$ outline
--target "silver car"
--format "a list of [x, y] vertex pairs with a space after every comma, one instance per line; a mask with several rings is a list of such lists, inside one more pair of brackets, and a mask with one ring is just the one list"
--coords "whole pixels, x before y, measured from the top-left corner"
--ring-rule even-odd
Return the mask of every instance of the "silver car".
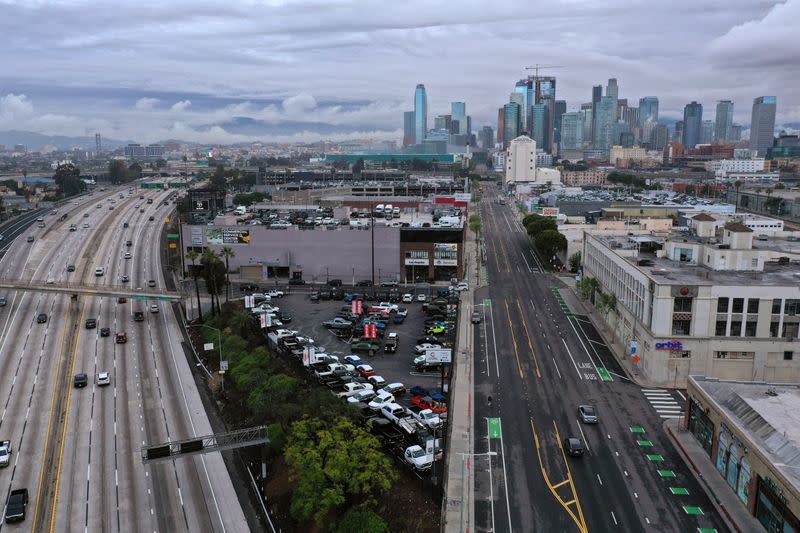
[[595, 408], [589, 405], [579, 405], [579, 416], [582, 422], [586, 424], [596, 424], [598, 421]]

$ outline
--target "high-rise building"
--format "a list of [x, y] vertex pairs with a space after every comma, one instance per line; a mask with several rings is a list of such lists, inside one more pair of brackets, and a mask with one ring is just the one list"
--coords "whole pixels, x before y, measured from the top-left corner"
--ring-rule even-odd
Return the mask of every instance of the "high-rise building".
[[529, 137], [525, 136], [520, 136], [511, 140], [507, 148], [505, 156], [505, 167], [504, 184], [522, 182], [532, 182], [536, 180], [536, 152], [537, 147], [536, 142]]
[[408, 111], [404, 113], [404, 127], [403, 146], [405, 147], [410, 146], [416, 144], [415, 129], [415, 115], [414, 111]]
[[737, 142], [741, 141], [742, 132], [743, 130], [743, 126], [738, 124], [732, 124], [731, 129], [730, 137], [728, 140], [732, 142]]
[[624, 107], [623, 113], [621, 117], [623, 121], [627, 123], [631, 130], [640, 124], [639, 118], [639, 114], [640, 110], [638, 107]]
[[505, 107], [498, 108], [497, 131], [496, 129], [497, 135], [496, 143], [504, 147], [504, 140], [505, 130], [504, 125]]
[[563, 115], [566, 111], [566, 100], [555, 100], [554, 106], [553, 129], [553, 141], [554, 145], [558, 145], [561, 141], [561, 120]]
[[610, 78], [607, 85], [606, 90], [606, 96], [612, 98], [614, 103], [613, 109], [613, 113], [612, 122], [618, 120], [617, 109], [618, 91], [619, 91], [617, 82], [616, 78]]
[[774, 137], [776, 106], [776, 96], [762, 96], [754, 99], [753, 103], [750, 130], [750, 148], [757, 151], [758, 157], [765, 157], [768, 148], [772, 147], [774, 141]]
[[428, 129], [427, 124], [427, 98], [425, 88], [423, 84], [418, 84], [415, 90], [414, 99], [415, 129], [415, 144], [420, 144], [425, 140], [425, 135]]
[[639, 120], [642, 127], [648, 120], [654, 123], [658, 122], [659, 101], [657, 97], [653, 96], [647, 96], [639, 99]]
[[734, 106], [733, 102], [729, 100], [722, 100], [717, 103], [715, 121], [715, 141], [724, 142], [730, 139], [733, 116]]
[[504, 149], [508, 147], [510, 141], [514, 139], [520, 135], [520, 119], [521, 109], [519, 104], [515, 102], [510, 102], [503, 107], [503, 145]]
[[669, 128], [664, 124], [655, 124], [651, 132], [649, 146], [651, 150], [663, 151], [669, 143]]
[[674, 133], [672, 138], [673, 142], [678, 143], [682, 143], [684, 132], [684, 121], [676, 121], [674, 128]]
[[701, 137], [701, 128], [703, 119], [702, 117], [703, 113], [702, 104], [693, 101], [685, 106], [684, 113], [682, 143], [687, 150], [693, 148], [700, 143]]
[[434, 129], [438, 130], [445, 129], [452, 132], [451, 125], [452, 127], [452, 115], [439, 115], [434, 118]]
[[101, 134], [96, 132], [95, 136], [96, 150], [96, 154], [100, 154], [102, 146], [101, 141]]
[[[583, 146], [584, 120], [585, 112], [581, 111], [571, 112], [562, 114], [561, 119], [559, 151], [571, 150], [581, 150]], [[591, 108], [587, 111], [591, 112]]]
[[530, 136], [536, 141], [536, 146], [548, 153], [550, 152], [550, 147], [547, 142], [547, 129], [549, 122], [549, 107], [547, 102], [531, 105], [532, 121], [532, 131]]
[[485, 126], [480, 130], [479, 137], [479, 141], [483, 149], [488, 151], [493, 149], [495, 144], [494, 139], [494, 133], [493, 129], [489, 126]]
[[703, 120], [701, 127], [700, 144], [708, 144], [714, 141], [715, 135], [715, 122], [710, 120]]
[[596, 121], [597, 111], [597, 107], [602, 97], [602, 85], [597, 85], [592, 87], [592, 105], [591, 110], [592, 114], [591, 131], [591, 137], [588, 138], [593, 141], [595, 137]]
[[593, 106], [592, 102], [588, 102], [581, 105], [581, 112], [583, 116], [583, 131], [582, 138], [584, 142], [589, 143], [592, 141], [593, 116]]
[[453, 120], [457, 120], [459, 124], [459, 130], [454, 133], [461, 134], [466, 134], [468, 133], [467, 129], [468, 125], [467, 126], [466, 106], [465, 102], [451, 102], [451, 113]]
[[596, 108], [596, 116], [594, 120], [595, 125], [593, 143], [593, 148], [603, 150], [608, 150], [611, 146], [611, 128], [614, 122], [614, 115], [616, 108], [616, 98], [607, 95], [602, 97]]
[[509, 96], [509, 102], [514, 103], [518, 105], [520, 109], [519, 122], [517, 126], [518, 135], [528, 131], [529, 125], [526, 119], [525, 102], [526, 100], [524, 95], [516, 92], [512, 92]]

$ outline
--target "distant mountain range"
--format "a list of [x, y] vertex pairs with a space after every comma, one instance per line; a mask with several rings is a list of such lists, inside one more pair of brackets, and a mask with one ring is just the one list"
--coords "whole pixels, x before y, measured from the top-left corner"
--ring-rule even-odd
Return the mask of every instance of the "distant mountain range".
[[[49, 145], [64, 150], [75, 148], [94, 150], [95, 146], [95, 140], [94, 136], [76, 137], [49, 135], [45, 135], [33, 132], [12, 130], [10, 131], [0, 131], [0, 145], [5, 145], [6, 149], [10, 149], [17, 145], [25, 145], [28, 151], [39, 151], [44, 147]], [[112, 149], [129, 144], [132, 141], [123, 141], [102, 137], [102, 145], [104, 149]]]

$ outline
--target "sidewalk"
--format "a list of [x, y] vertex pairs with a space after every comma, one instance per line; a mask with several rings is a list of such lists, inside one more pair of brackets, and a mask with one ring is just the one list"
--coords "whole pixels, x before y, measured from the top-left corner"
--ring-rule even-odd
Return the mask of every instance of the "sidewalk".
[[456, 349], [453, 354], [452, 377], [450, 387], [451, 401], [448, 416], [448, 448], [446, 453], [447, 465], [444, 482], [444, 496], [442, 504], [442, 531], [449, 532], [453, 531], [468, 532], [474, 529], [474, 467], [473, 454], [474, 414], [472, 406], [473, 400], [473, 352], [470, 316], [473, 308], [474, 292], [480, 282], [480, 276], [475, 275], [477, 252], [474, 233], [467, 231], [464, 257], [465, 275], [469, 281], [470, 289], [464, 292], [459, 309], [458, 327]]
[[691, 433], [681, 426], [682, 420], [678, 419], [671, 419], [664, 422], [664, 428], [684, 461], [690, 468], [693, 474], [705, 491], [729, 528], [733, 531], [741, 533], [763, 531], [763, 527], [755, 517], [751, 515], [745, 506], [719, 473], [714, 464]]

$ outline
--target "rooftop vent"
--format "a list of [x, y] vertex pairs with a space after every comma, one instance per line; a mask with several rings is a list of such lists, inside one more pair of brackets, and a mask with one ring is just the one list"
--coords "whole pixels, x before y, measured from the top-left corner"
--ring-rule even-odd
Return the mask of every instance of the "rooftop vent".
[[776, 397], [778, 396], [778, 394], [775, 390], [774, 388], [769, 388], [765, 393], [767, 396]]

